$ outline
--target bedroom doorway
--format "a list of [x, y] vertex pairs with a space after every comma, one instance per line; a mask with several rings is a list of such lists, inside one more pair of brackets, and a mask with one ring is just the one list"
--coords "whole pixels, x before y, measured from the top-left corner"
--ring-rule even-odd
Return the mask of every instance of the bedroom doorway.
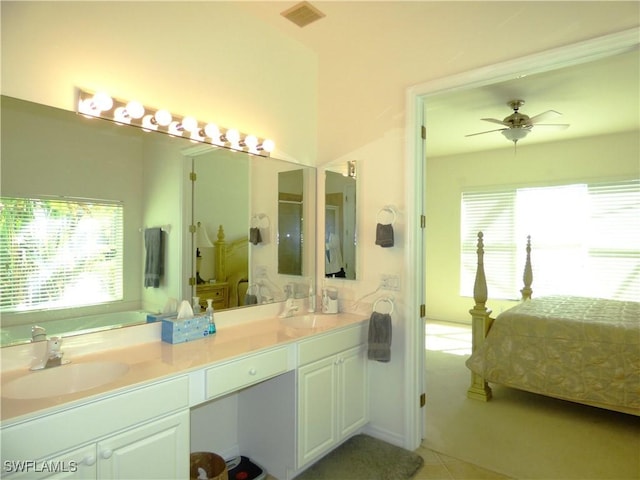
[[[493, 85], [523, 76], [536, 74], [615, 55], [636, 48], [638, 44], [638, 29], [630, 30], [511, 61], [415, 86], [407, 91], [407, 149], [408, 183], [411, 187], [411, 200], [408, 204], [411, 209], [407, 217], [421, 218], [424, 206], [428, 201], [425, 196], [428, 170], [425, 165], [429, 157], [429, 144], [431, 121], [428, 113], [431, 106], [437, 106], [438, 101], [446, 95]], [[420, 385], [425, 372], [422, 353], [425, 349], [424, 324], [409, 322], [406, 336], [409, 352], [408, 356], [414, 361], [413, 372], [409, 373], [416, 385]], [[426, 314], [430, 313], [429, 300], [425, 285], [434, 284], [429, 274], [434, 267], [429, 265], [426, 249], [429, 244], [430, 220], [428, 214], [425, 220], [425, 243], [421, 245], [419, 233], [414, 233], [410, 255], [415, 263], [424, 261], [424, 270], [426, 274], [426, 282], [421, 285], [425, 290], [411, 292], [412, 300], [417, 302], [420, 298], [424, 298], [427, 305]], [[408, 404], [407, 432], [415, 444], [419, 444], [422, 438], [429, 434], [425, 425], [420, 423], [424, 415], [420, 408], [412, 404]], [[422, 135], [423, 126], [427, 127], [425, 147]], [[459, 311], [465, 312], [470, 306], [465, 303]], [[460, 173], [462, 175], [473, 175], [472, 171]], [[420, 426], [411, 426], [412, 420]], [[410, 232], [418, 231], [409, 227]], [[427, 399], [426, 408], [430, 405]]]

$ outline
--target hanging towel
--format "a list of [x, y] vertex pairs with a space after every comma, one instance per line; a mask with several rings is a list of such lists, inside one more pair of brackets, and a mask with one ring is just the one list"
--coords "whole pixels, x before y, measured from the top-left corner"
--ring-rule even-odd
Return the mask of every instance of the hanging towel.
[[389, 362], [391, 354], [390, 350], [392, 335], [392, 326], [391, 315], [387, 313], [380, 313], [374, 311], [370, 317], [368, 337], [368, 359], [383, 362]]
[[376, 227], [376, 239], [375, 244], [385, 248], [394, 246], [394, 233], [392, 224], [384, 224], [378, 223]]
[[260, 230], [258, 227], [251, 227], [250, 230], [249, 238], [250, 242], [254, 245], [256, 245], [262, 242], [262, 238]]
[[164, 272], [163, 251], [163, 232], [161, 228], [149, 228], [145, 230], [145, 247], [146, 251], [144, 277], [144, 284], [145, 288], [149, 287], [158, 288]]

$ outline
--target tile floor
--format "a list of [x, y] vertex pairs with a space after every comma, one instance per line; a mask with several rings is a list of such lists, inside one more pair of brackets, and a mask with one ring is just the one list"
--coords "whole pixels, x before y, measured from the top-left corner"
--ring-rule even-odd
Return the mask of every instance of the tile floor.
[[411, 480], [502, 480], [509, 479], [509, 477], [487, 470], [481, 467], [452, 458], [421, 446], [415, 452], [421, 456], [424, 460], [424, 465]]

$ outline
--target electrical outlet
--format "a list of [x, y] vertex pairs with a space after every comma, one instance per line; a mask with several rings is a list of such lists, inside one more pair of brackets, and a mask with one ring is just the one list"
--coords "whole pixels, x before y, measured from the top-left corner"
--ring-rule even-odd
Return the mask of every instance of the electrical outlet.
[[381, 278], [380, 288], [387, 290], [398, 291], [400, 290], [400, 279], [398, 275], [382, 275]]

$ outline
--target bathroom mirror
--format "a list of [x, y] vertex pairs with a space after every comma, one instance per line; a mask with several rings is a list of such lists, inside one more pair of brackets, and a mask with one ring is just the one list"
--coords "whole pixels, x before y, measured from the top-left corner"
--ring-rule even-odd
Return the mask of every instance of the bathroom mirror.
[[325, 276], [356, 280], [356, 249], [357, 245], [356, 230], [356, 223], [357, 201], [356, 191], [357, 165], [354, 160], [340, 165], [326, 167], [325, 172], [325, 233], [324, 237], [325, 245], [324, 251], [325, 257]]
[[[119, 300], [101, 304], [92, 300], [102, 288], [85, 282], [83, 291], [74, 294], [87, 300], [74, 306], [3, 308], [1, 326], [2, 346], [29, 340], [33, 324], [44, 324], [49, 335], [67, 335], [119, 327], [146, 322], [146, 311], [159, 312], [170, 298], [183, 299], [190, 292], [189, 277], [194, 275], [196, 246], [188, 229], [192, 222], [202, 222], [215, 249], [220, 224], [226, 230], [224, 240], [231, 246], [245, 238], [247, 286], [251, 283], [254, 274], [271, 283], [274, 296], [264, 295], [264, 301], [280, 300], [286, 280], [278, 278], [275, 234], [277, 227], [277, 180], [279, 171], [302, 169], [309, 178], [315, 178], [315, 169], [272, 158], [257, 157], [224, 149], [209, 152], [197, 160], [189, 153], [196, 145], [190, 141], [97, 119], [89, 119], [72, 112], [3, 96], [1, 100], [2, 196], [116, 201], [123, 206], [122, 237], [122, 293]], [[161, 228], [165, 254], [163, 278], [158, 288], [145, 287], [143, 279], [145, 267], [145, 231], [152, 228]], [[191, 161], [196, 162], [202, 192], [222, 192], [222, 184], [227, 186], [223, 199], [205, 196], [202, 202], [191, 204], [191, 187], [187, 178]], [[267, 240], [258, 245], [246, 246], [254, 216], [261, 220]], [[313, 248], [303, 249], [303, 267], [307, 275], [313, 275]], [[10, 281], [10, 272], [3, 266], [3, 282]], [[215, 274], [204, 272], [207, 281], [214, 280]], [[304, 228], [316, 226], [313, 218]], [[241, 170], [230, 168], [245, 164]], [[315, 233], [305, 237], [314, 240]]]

